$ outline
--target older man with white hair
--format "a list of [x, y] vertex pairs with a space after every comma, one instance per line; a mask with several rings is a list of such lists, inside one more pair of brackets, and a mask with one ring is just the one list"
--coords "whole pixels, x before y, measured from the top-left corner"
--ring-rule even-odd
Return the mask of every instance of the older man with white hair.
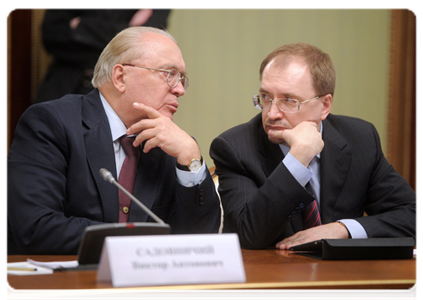
[[32, 105], [23, 115], [18, 125], [8, 158], [8, 254], [76, 254], [85, 228], [91, 225], [118, 222], [139, 222], [154, 221], [129, 199], [118, 193], [118, 189], [101, 178], [99, 170], [104, 167], [160, 218], [171, 226], [173, 233], [206, 233], [217, 232], [220, 224], [220, 201], [196, 141], [172, 121], [173, 114], [177, 111], [179, 103], [178, 99], [185, 94], [189, 84], [181, 51], [172, 37], [166, 32], [158, 29], [145, 27], [132, 27], [122, 31], [104, 49], [95, 67], [93, 84], [96, 89], [87, 95], [68, 95], [58, 100]]

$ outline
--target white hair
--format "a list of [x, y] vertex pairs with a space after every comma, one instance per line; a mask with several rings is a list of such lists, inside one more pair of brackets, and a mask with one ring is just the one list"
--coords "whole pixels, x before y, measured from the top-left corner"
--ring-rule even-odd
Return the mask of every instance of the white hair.
[[117, 34], [107, 45], [102, 52], [96, 64], [92, 81], [92, 85], [96, 88], [100, 87], [105, 83], [111, 80], [112, 71], [114, 66], [119, 63], [126, 63], [141, 57], [144, 52], [143, 42], [142, 38], [145, 33], [150, 32], [161, 34], [168, 37], [176, 43], [176, 40], [166, 31], [152, 27], [147, 27], [137, 26], [135, 27], [130, 27]]

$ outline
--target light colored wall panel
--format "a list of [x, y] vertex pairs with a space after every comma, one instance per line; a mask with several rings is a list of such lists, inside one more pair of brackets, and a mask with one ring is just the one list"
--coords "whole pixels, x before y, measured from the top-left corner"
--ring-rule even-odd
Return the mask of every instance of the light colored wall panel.
[[361, 118], [373, 123], [379, 131], [384, 149], [386, 144], [388, 86], [390, 10], [285, 10], [281, 9], [267, 10], [189, 10], [177, 9], [172, 11], [168, 30], [177, 39], [184, 56], [190, 81], [190, 87], [187, 94], [180, 99], [180, 107], [174, 119], [176, 123], [197, 139], [208, 166], [214, 165], [208, 154], [211, 141], [224, 130], [249, 120], [259, 111], [252, 106], [252, 95], [257, 93], [259, 86], [258, 67], [265, 56], [279, 46], [287, 43], [302, 42], [314, 44], [332, 56], [337, 72], [337, 84], [332, 112]]

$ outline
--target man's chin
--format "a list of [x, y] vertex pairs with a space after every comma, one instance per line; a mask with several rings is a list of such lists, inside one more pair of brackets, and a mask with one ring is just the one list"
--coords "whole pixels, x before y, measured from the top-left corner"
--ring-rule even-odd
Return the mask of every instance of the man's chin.
[[169, 111], [159, 111], [163, 116], [167, 117], [171, 120], [173, 121], [173, 115], [175, 114]]

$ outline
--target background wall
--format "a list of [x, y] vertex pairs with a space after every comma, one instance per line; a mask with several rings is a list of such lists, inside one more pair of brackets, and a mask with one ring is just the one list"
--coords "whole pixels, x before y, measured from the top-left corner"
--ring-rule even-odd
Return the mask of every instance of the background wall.
[[[174, 120], [198, 140], [208, 167], [214, 166], [208, 154], [210, 144], [215, 137], [228, 128], [247, 121], [260, 112], [251, 105], [251, 96], [257, 93], [259, 86], [258, 70], [263, 57], [280, 45], [299, 41], [315, 44], [330, 54], [334, 61], [338, 77], [332, 113], [355, 116], [372, 122], [378, 129], [384, 150], [396, 170], [407, 179], [410, 185], [415, 189], [416, 167], [415, 119], [416, 115], [416, 20], [414, 12], [407, 10], [187, 10], [176, 9], [171, 12], [168, 30], [176, 37], [184, 55], [191, 84], [189, 91], [180, 101], [180, 108]], [[22, 9], [10, 13], [7, 22], [7, 122], [9, 147], [16, 123], [22, 112], [28, 107], [50, 61], [41, 44], [40, 25], [44, 14], [43, 10]]]
[[[342, 10], [328, 9], [324, 10], [264, 9], [175, 9], [170, 13], [168, 31], [176, 38], [184, 56], [190, 81], [188, 93], [180, 99], [180, 107], [174, 118], [177, 124], [196, 138], [201, 148], [203, 156], [209, 167], [214, 165], [209, 155], [209, 148], [212, 140], [222, 132], [234, 126], [249, 120], [260, 111], [252, 106], [252, 96], [257, 93], [260, 85], [258, 70], [263, 58], [276, 48], [287, 43], [304, 42], [316, 45], [332, 57], [337, 71], [337, 83], [332, 112], [361, 118], [373, 123], [379, 131], [383, 149], [387, 152], [388, 134], [387, 130], [389, 83], [389, 69], [391, 10], [369, 9]], [[32, 78], [31, 92], [33, 97], [51, 60], [42, 47], [40, 25], [44, 16], [44, 10], [32, 10], [32, 34], [33, 44], [30, 61]]]
[[208, 166], [214, 166], [208, 152], [212, 140], [222, 132], [238, 124], [246, 122], [259, 112], [252, 104], [252, 96], [259, 91], [259, 67], [264, 57], [276, 48], [286, 43], [301, 42], [314, 44], [330, 55], [334, 62], [337, 73], [337, 83], [332, 112], [361, 118], [373, 123], [379, 131], [384, 151], [386, 147], [388, 95], [390, 10], [285, 10], [281, 9], [267, 10], [188, 10], [178, 9], [171, 12], [168, 30], [176, 38], [184, 56], [190, 84], [187, 94], [180, 99], [180, 107], [174, 118], [175, 122], [190, 134], [196, 137]]

